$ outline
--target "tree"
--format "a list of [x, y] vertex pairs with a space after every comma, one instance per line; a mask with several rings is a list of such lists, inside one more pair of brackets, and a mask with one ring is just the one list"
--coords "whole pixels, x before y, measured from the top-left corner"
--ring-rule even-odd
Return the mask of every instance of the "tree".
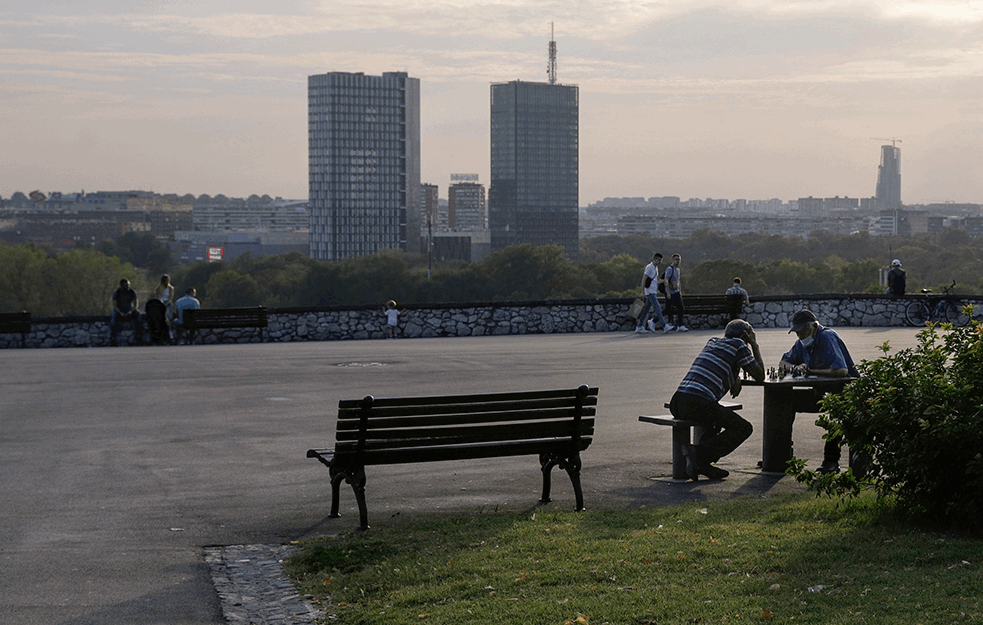
[[210, 277], [205, 288], [209, 298], [203, 306], [213, 308], [246, 307], [264, 305], [261, 289], [254, 277], [241, 274], [231, 268], [225, 268]]
[[886, 356], [857, 365], [862, 377], [850, 383], [841, 395], [828, 395], [821, 404], [826, 413], [818, 421], [828, 432], [827, 437], [842, 435], [853, 454], [861, 453], [872, 459], [864, 472], [821, 476], [804, 469], [804, 461], [794, 459], [791, 473], [823, 494], [846, 497], [855, 495], [865, 488], [873, 488], [880, 496], [896, 495], [901, 511], [915, 518], [978, 532], [983, 531], [983, 429], [979, 428], [983, 409], [983, 325], [977, 320], [962, 328], [931, 326], [919, 332], [917, 345], [890, 355], [887, 342], [881, 347]]
[[46, 268], [52, 261], [48, 254], [30, 244], [15, 246], [0, 244], [0, 312], [13, 312], [26, 311], [41, 315], [41, 298]]
[[42, 298], [42, 309], [47, 316], [91, 316], [108, 314], [111, 310], [111, 296], [122, 278], [130, 279], [135, 289], [147, 291], [143, 277], [135, 271], [132, 265], [114, 257], [108, 257], [94, 250], [73, 249], [58, 255], [53, 263], [48, 265], [44, 281], [45, 291], [50, 298], [46, 306]]

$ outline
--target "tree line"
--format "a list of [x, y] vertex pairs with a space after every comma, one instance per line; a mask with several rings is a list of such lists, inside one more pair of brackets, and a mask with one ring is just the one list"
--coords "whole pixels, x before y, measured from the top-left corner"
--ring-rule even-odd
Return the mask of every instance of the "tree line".
[[581, 240], [579, 259], [571, 262], [559, 246], [516, 245], [493, 253], [483, 261], [439, 263], [430, 273], [425, 256], [387, 250], [375, 255], [336, 262], [316, 261], [300, 253], [258, 257], [247, 254], [226, 262], [174, 265], [166, 248], [148, 234], [129, 234], [116, 240], [57, 253], [28, 244], [15, 246], [0, 244], [0, 312], [26, 310], [38, 317], [109, 314], [111, 294], [123, 276], [129, 279], [144, 301], [163, 272], [169, 274], [180, 292], [195, 286], [204, 307], [265, 306], [272, 308], [361, 305], [375, 305], [393, 299], [402, 304], [453, 303], [635, 297], [639, 292], [642, 270], [656, 250], [666, 257], [681, 253], [683, 294], [721, 294], [738, 275], [752, 296], [818, 293], [881, 293], [877, 272], [899, 257], [908, 273], [909, 292], [957, 281], [959, 293], [983, 294], [983, 241], [958, 230], [914, 237], [872, 237], [866, 234], [838, 235], [818, 231], [806, 239], [757, 233], [730, 237], [705, 229], [683, 239], [660, 239], [641, 235], [603, 237]]

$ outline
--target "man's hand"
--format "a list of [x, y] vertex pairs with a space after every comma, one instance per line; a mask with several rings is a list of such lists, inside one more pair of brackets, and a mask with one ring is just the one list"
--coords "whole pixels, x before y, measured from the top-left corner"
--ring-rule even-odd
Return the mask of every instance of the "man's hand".
[[732, 399], [738, 397], [741, 392], [743, 387], [740, 379], [737, 379], [733, 385], [730, 390], [731, 395]]

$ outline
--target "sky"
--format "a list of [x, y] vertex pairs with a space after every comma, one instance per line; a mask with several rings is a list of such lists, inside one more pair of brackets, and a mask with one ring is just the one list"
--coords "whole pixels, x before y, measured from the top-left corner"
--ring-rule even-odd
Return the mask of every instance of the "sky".
[[983, 0], [197, 0], [5, 0], [0, 7], [0, 194], [134, 189], [200, 195], [307, 197], [307, 76], [334, 71], [381, 73], [401, 70], [421, 80], [422, 181], [438, 185], [443, 198], [453, 173], [476, 173], [489, 184], [489, 85], [513, 80], [546, 81], [551, 23], [558, 51], [558, 82], [580, 86], [580, 205], [610, 197], [657, 197], [753, 199], [874, 195], [881, 147], [894, 141], [901, 150], [903, 202], [983, 202]]

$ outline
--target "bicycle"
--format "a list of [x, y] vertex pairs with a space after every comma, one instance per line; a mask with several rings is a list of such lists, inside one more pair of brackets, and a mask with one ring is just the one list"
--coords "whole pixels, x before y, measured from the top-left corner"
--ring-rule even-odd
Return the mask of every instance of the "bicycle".
[[964, 313], [958, 299], [951, 293], [956, 283], [954, 279], [950, 287], [943, 287], [943, 294], [932, 296], [930, 288], [924, 288], [920, 290], [925, 296], [925, 301], [914, 301], [908, 304], [905, 310], [905, 316], [908, 323], [916, 327], [923, 327], [929, 322], [947, 322], [959, 327], [965, 326], [969, 322], [969, 318]]

